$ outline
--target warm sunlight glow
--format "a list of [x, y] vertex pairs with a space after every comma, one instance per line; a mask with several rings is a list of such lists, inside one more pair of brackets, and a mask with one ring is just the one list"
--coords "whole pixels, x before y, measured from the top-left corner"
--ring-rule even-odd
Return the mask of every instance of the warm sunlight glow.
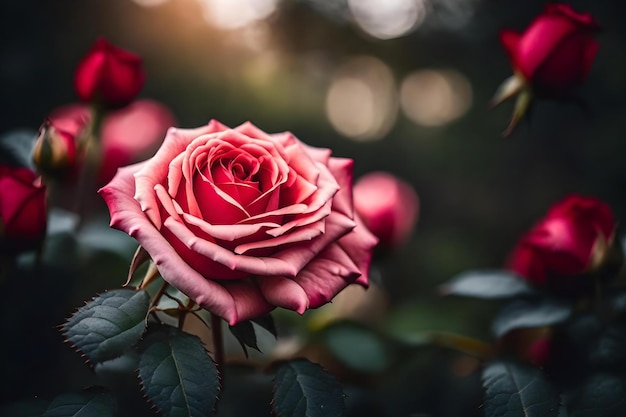
[[170, 0], [134, 0], [132, 1], [141, 6], [147, 7], [151, 7], [160, 5], [165, 3], [169, 1]]
[[407, 34], [421, 24], [428, 13], [427, 0], [348, 0], [348, 5], [353, 18], [362, 30], [375, 37], [381, 39], [390, 39], [399, 37]]
[[382, 138], [392, 127], [397, 115], [397, 97], [395, 89], [395, 82], [391, 71], [388, 66], [378, 59], [371, 57], [358, 57], [347, 61], [336, 73], [327, 94], [326, 101], [326, 113], [329, 120], [335, 129], [342, 134], [356, 140], [373, 140]]
[[203, 7], [206, 20], [211, 24], [222, 29], [238, 29], [267, 18], [277, 9], [280, 0], [198, 0]]
[[407, 117], [416, 123], [425, 126], [441, 126], [457, 119], [468, 111], [472, 102], [472, 88], [467, 78], [458, 72], [450, 70], [420, 70], [410, 74], [402, 81], [400, 96], [402, 110]]

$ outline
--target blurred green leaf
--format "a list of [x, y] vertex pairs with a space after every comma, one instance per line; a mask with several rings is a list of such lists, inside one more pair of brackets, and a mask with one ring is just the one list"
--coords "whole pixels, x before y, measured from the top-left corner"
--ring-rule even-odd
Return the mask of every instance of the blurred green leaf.
[[622, 378], [614, 375], [606, 374], [595, 374], [587, 380], [576, 397], [570, 400], [569, 413], [569, 417], [613, 417], [626, 415], [626, 381]]
[[477, 271], [469, 271], [461, 274], [439, 287], [440, 293], [444, 295], [451, 295], [480, 298], [489, 299], [500, 299], [532, 294], [534, 291], [522, 278], [508, 271], [502, 270], [479, 270]]
[[381, 335], [366, 327], [355, 323], [345, 322], [340, 322], [329, 325], [322, 332], [323, 340], [330, 353], [347, 366], [358, 371], [376, 373], [384, 370], [391, 364], [391, 354], [389, 344], [383, 339]]
[[334, 376], [323, 370], [320, 366], [305, 359], [299, 359], [283, 363], [278, 369], [275, 379], [273, 407], [278, 417], [331, 417], [344, 415], [344, 406], [343, 393], [341, 387]]
[[559, 394], [556, 388], [547, 382], [539, 370], [531, 366], [508, 362], [499, 361], [490, 364], [483, 370], [483, 385], [486, 391], [485, 404], [485, 417], [557, 417], [559, 413]]
[[146, 335], [140, 344], [139, 378], [147, 396], [163, 416], [192, 417], [212, 416], [220, 386], [217, 368], [198, 337], [185, 333], [173, 327], [164, 325], [155, 325], [148, 328]]
[[78, 310], [63, 326], [62, 330], [68, 341], [83, 353], [92, 362], [100, 362], [119, 357], [140, 338], [145, 329], [145, 321], [149, 308], [149, 296], [147, 292], [127, 289], [118, 289], [106, 292], [96, 297]]
[[489, 311], [484, 311], [485, 304], [478, 305], [475, 300], [465, 299], [451, 299], [441, 299], [436, 303], [422, 299], [415, 301], [410, 305], [397, 308], [388, 315], [383, 326], [384, 331], [395, 340], [411, 345], [423, 345], [431, 342], [434, 333], [446, 333], [461, 334], [479, 339], [489, 338], [489, 328], [490, 318]]
[[102, 387], [93, 387], [79, 393], [69, 393], [60, 395], [54, 399], [42, 417], [90, 417], [92, 416], [105, 417], [115, 416], [115, 401], [112, 395]]
[[528, 328], [550, 326], [561, 322], [569, 318], [572, 312], [572, 307], [567, 303], [556, 300], [543, 298], [539, 299], [516, 300], [502, 308], [495, 318], [492, 325], [492, 329], [495, 336], [500, 337], [512, 330], [520, 328]]

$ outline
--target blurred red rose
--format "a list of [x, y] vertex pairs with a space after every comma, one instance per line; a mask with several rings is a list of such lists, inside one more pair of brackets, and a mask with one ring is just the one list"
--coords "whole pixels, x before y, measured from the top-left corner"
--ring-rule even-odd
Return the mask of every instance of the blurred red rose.
[[611, 208], [605, 203], [595, 198], [576, 195], [570, 195], [553, 206], [542, 220], [537, 224], [519, 241], [508, 262], [508, 267], [533, 283], [538, 285], [557, 284], [562, 278], [571, 277], [595, 270], [601, 266], [609, 253], [615, 233], [616, 226]]
[[492, 106], [497, 105], [514, 96], [518, 96], [513, 116], [505, 135], [511, 132], [528, 111], [533, 95], [556, 98], [571, 98], [571, 91], [587, 78], [599, 46], [594, 36], [600, 29], [598, 22], [588, 13], [578, 13], [566, 4], [548, 4], [543, 13], [532, 22], [523, 34], [507, 29], [500, 32], [500, 39], [509, 57], [515, 74], [501, 85], [492, 100]]
[[44, 237], [47, 224], [46, 191], [39, 178], [32, 170], [25, 168], [0, 165], [0, 247], [3, 253], [17, 253], [36, 248]]
[[598, 48], [598, 43], [593, 36], [601, 28], [596, 20], [588, 13], [578, 13], [566, 4], [548, 4], [543, 13], [533, 21], [522, 35], [511, 30], [503, 30], [500, 35], [501, 42], [509, 55], [513, 68], [517, 72], [537, 90], [543, 93], [560, 95], [581, 84], [587, 77], [589, 73]]
[[145, 75], [140, 57], [113, 45], [101, 37], [94, 44], [78, 65], [76, 69], [74, 81], [76, 91], [81, 100], [88, 102], [96, 102], [107, 107], [121, 107], [132, 101], [137, 95], [143, 86], [145, 79]]
[[214, 120], [207, 125], [194, 129], [170, 129], [161, 147], [150, 160], [119, 169], [113, 180], [100, 191], [110, 210], [112, 226], [133, 236], [149, 254], [164, 279], [204, 308], [233, 324], [268, 313], [277, 306], [300, 312], [326, 304], [338, 293], [353, 282], [367, 287], [372, 250], [377, 240], [355, 216], [352, 195], [352, 160], [332, 157], [330, 150], [307, 146], [290, 133], [268, 134], [249, 123], [231, 129]]
[[[176, 123], [173, 115], [167, 107], [158, 102], [151, 100], [136, 100], [124, 108], [108, 112], [102, 124], [101, 133], [102, 157], [98, 177], [98, 185], [103, 185], [112, 179], [116, 171], [120, 167], [141, 161], [152, 156], [161, 144], [168, 128]], [[90, 115], [87, 105], [71, 104], [57, 109], [50, 114], [49, 118], [51, 123], [58, 129], [68, 133], [76, 138], [89, 123]]]
[[419, 198], [411, 185], [389, 173], [383, 172], [372, 172], [361, 177], [354, 186], [354, 201], [355, 209], [371, 232], [378, 237], [382, 246], [395, 247], [405, 242], [410, 237], [418, 217], [419, 209]]

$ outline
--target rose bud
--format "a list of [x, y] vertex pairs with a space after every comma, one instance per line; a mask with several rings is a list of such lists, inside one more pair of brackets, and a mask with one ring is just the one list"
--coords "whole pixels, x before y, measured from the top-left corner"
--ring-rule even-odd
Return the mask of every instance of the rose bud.
[[3, 253], [16, 254], [28, 250], [35, 249], [41, 242], [45, 235], [47, 223], [46, 198], [46, 191], [39, 177], [28, 168], [0, 165], [0, 249]]
[[[155, 100], [136, 100], [124, 108], [108, 112], [102, 124], [101, 133], [102, 158], [98, 174], [98, 185], [104, 185], [110, 181], [119, 167], [142, 161], [151, 156], [159, 147], [168, 128], [176, 123], [173, 115], [167, 107]], [[50, 114], [49, 119], [57, 126], [72, 134], [77, 135], [88, 125], [90, 118], [89, 110], [85, 105], [71, 104], [57, 109]]]
[[552, 288], [564, 292], [590, 286], [592, 282], [583, 274], [600, 272], [609, 262], [614, 251], [613, 244], [616, 226], [611, 208], [605, 203], [595, 198], [576, 195], [570, 195], [550, 208], [546, 216], [529, 231], [517, 244], [508, 261], [508, 268], [535, 284]]
[[111, 226], [133, 236], [151, 257], [163, 279], [205, 309], [227, 321], [230, 325], [268, 313], [277, 306], [301, 313], [326, 304], [340, 291], [352, 283], [368, 286], [368, 271], [376, 239], [355, 215], [352, 200], [352, 160], [331, 156], [330, 150], [307, 146], [289, 132], [269, 135], [248, 122], [232, 130], [215, 120], [206, 125], [195, 129], [170, 129], [157, 153], [147, 161], [119, 169], [111, 182], [100, 191], [111, 212]]
[[77, 162], [76, 153], [77, 155], [76, 139], [73, 134], [57, 127], [51, 121], [46, 121], [40, 130], [40, 134], [35, 143], [32, 156], [33, 162], [39, 172], [55, 177], [64, 178], [76, 172]]
[[142, 64], [142, 59], [138, 56], [113, 45], [101, 37], [95, 43], [78, 65], [76, 70], [74, 79], [75, 89], [78, 95], [83, 102], [96, 103], [111, 108], [121, 107], [132, 101], [137, 95], [143, 86], [145, 79], [145, 75]]
[[359, 179], [354, 187], [354, 203], [356, 212], [360, 215], [364, 223], [373, 234], [379, 238], [381, 246], [392, 248], [399, 246], [407, 241], [412, 232], [418, 217], [419, 207], [419, 198], [411, 185], [389, 173], [383, 172], [372, 172]]
[[548, 4], [543, 13], [534, 20], [522, 35], [512, 30], [503, 30], [500, 34], [500, 39], [510, 59], [515, 74], [501, 85], [492, 101], [493, 107], [514, 96], [519, 95], [511, 122], [504, 134], [508, 135], [524, 116], [531, 103], [533, 95], [552, 98], [571, 99], [572, 90], [582, 84], [588, 76], [599, 45], [593, 36], [600, 30], [599, 23], [588, 13], [578, 13], [566, 4]]

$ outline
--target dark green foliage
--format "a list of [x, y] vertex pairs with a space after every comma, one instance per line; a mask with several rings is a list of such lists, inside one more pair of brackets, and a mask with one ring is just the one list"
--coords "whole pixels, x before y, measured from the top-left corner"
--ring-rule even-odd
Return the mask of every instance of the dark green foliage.
[[159, 325], [149, 326], [144, 339], [140, 343], [139, 377], [146, 395], [159, 411], [161, 415], [169, 417], [205, 417], [212, 416], [220, 386], [218, 371], [215, 364], [206, 351], [202, 343], [198, 337], [185, 333], [171, 326]]
[[279, 367], [276, 374], [274, 392], [273, 406], [276, 413], [279, 417], [331, 417], [344, 416], [344, 402], [342, 389], [335, 377], [325, 371], [318, 365], [304, 359], [300, 359], [283, 363]]

